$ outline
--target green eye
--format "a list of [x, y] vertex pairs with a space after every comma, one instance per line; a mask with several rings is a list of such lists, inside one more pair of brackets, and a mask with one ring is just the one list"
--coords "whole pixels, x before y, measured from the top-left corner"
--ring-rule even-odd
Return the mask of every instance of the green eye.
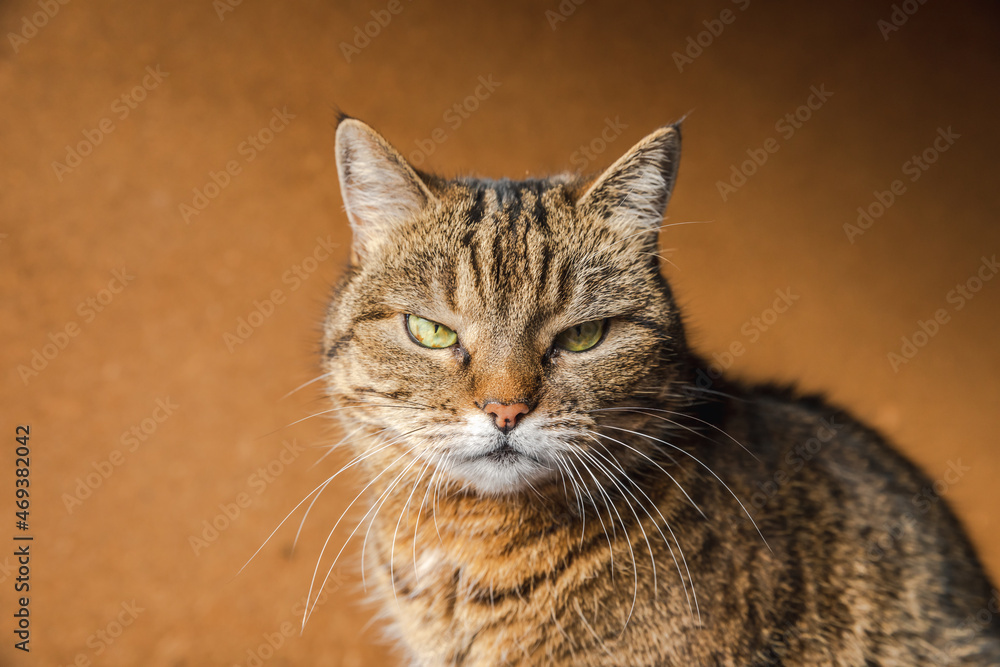
[[581, 352], [591, 349], [601, 342], [607, 327], [607, 319], [601, 319], [581, 323], [573, 326], [564, 331], [557, 336], [555, 342], [559, 347], [572, 352]]
[[457, 333], [441, 324], [411, 314], [406, 316], [407, 329], [414, 340], [421, 345], [428, 348], [446, 348], [457, 343]]

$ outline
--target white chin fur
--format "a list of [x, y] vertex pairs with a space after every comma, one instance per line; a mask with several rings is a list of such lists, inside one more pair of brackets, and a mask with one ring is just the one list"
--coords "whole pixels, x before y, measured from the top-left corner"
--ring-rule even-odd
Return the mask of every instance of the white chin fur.
[[501, 495], [523, 491], [556, 474], [554, 469], [520, 456], [517, 460], [500, 462], [486, 458], [463, 462], [453, 467], [450, 471], [451, 475], [484, 495]]
[[[478, 415], [467, 421], [463, 440], [450, 448], [449, 454], [459, 461], [449, 466], [449, 475], [484, 495], [501, 495], [528, 490], [546, 480], [558, 475], [558, 469], [550, 456], [560, 444], [553, 435], [540, 428], [529, 416], [505, 439], [487, 419], [479, 419]], [[505, 441], [519, 454], [496, 459], [487, 457], [476, 458], [497, 448]]]

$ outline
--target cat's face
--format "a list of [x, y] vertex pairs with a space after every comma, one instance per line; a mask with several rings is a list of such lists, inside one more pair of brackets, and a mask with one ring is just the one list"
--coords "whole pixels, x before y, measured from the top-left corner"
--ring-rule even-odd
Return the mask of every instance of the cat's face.
[[467, 180], [445, 181], [417, 174], [378, 134], [358, 121], [347, 119], [339, 125], [337, 153], [343, 195], [355, 236], [353, 262], [332, 303], [325, 330], [325, 361], [330, 393], [349, 430], [361, 427], [380, 436], [375, 444], [425, 470], [432, 469], [486, 493], [514, 492], [558, 477], [586, 451], [602, 446], [591, 430], [595, 423], [614, 416], [607, 408], [631, 404], [668, 392], [672, 358], [683, 346], [681, 327], [657, 259], [657, 231], [675, 177], [679, 146], [678, 129], [665, 127], [643, 140], [588, 188], [564, 177], [520, 182]]

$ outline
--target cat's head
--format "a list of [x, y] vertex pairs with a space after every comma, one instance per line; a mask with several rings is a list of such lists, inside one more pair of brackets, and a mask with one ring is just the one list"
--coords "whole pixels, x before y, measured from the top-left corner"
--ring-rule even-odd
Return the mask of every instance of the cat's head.
[[336, 157], [343, 198], [354, 236], [351, 264], [336, 291], [325, 326], [324, 361], [330, 395], [348, 430], [360, 428], [379, 437], [368, 442], [484, 493], [514, 493], [559, 477], [587, 451], [614, 445], [594, 429], [617, 414], [608, 408], [650, 405], [669, 396], [685, 351], [682, 326], [658, 259], [658, 233], [677, 172], [680, 147], [679, 126], [669, 126], [653, 131], [592, 182], [568, 176], [523, 181], [462, 179], [446, 180], [418, 172], [374, 130], [357, 120], [346, 118], [337, 127]]

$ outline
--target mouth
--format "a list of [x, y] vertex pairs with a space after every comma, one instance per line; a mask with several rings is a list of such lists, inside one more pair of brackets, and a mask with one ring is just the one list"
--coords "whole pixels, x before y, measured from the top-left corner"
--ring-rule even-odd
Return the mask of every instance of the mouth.
[[486, 452], [469, 456], [466, 460], [467, 462], [488, 461], [500, 465], [512, 465], [519, 462], [523, 459], [540, 465], [539, 459], [518, 449], [511, 445], [508, 439], [504, 438], [498, 445]]
[[505, 441], [500, 445], [480, 457], [499, 464], [511, 464], [517, 461], [523, 455], [516, 450], [508, 443]]
[[485, 494], [505, 494], [519, 491], [541, 482], [552, 475], [553, 467], [542, 457], [524, 449], [522, 444], [505, 437], [494, 437], [476, 452], [466, 452], [458, 459], [457, 464], [449, 468], [451, 472], [470, 486]]

